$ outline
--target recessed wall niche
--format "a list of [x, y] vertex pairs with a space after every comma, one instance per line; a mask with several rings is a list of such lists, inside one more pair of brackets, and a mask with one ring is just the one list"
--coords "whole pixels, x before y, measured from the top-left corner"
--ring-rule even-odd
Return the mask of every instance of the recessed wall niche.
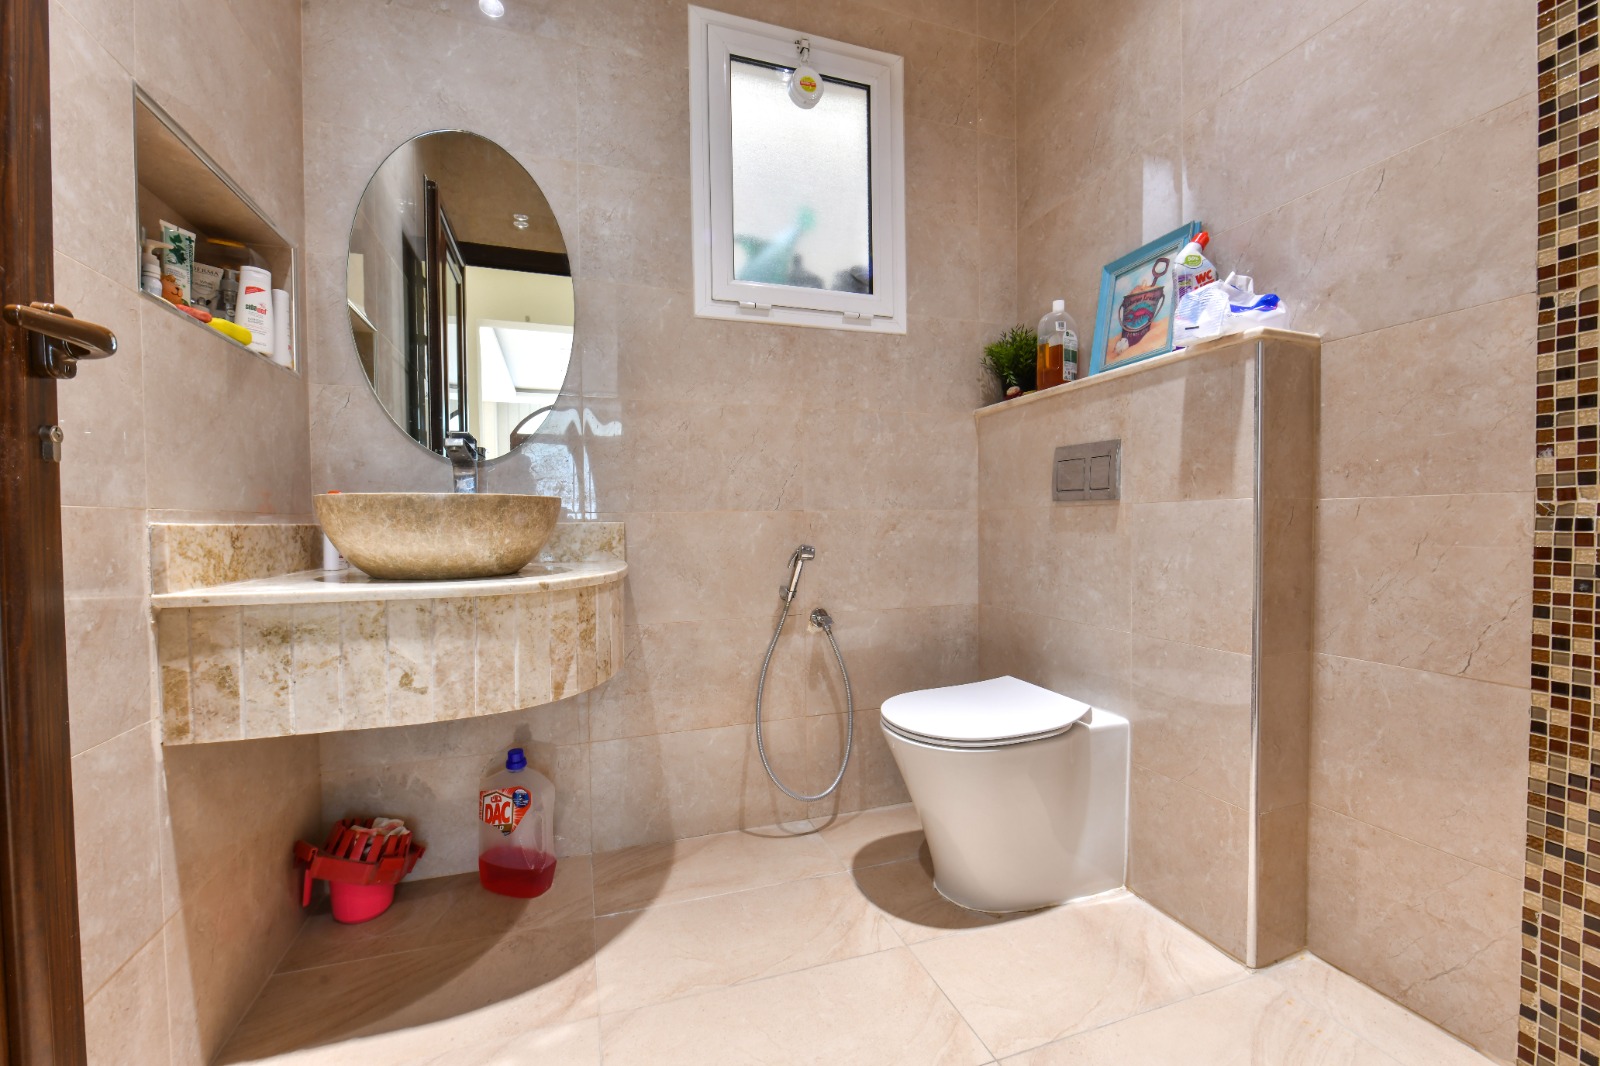
[[[204, 149], [140, 88], [134, 87], [134, 113], [137, 222], [131, 267], [142, 294], [221, 342], [298, 373], [297, 295], [298, 291], [297, 249], [284, 233]], [[207, 324], [144, 286], [146, 252], [154, 242], [163, 242], [165, 223], [193, 235], [186, 298], [189, 304], [219, 319], [234, 320], [220, 291], [208, 298], [206, 273], [225, 272], [217, 289], [236, 288], [235, 301], [246, 299], [246, 287], [237, 277], [243, 267], [257, 267], [271, 276], [264, 297], [271, 304], [273, 290], [283, 290], [288, 299], [272, 310], [272, 341], [264, 341], [258, 329], [250, 344]]]

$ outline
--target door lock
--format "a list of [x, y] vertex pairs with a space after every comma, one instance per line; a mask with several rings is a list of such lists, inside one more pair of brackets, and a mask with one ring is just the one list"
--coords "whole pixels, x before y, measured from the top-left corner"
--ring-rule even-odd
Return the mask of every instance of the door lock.
[[52, 462], [60, 462], [62, 454], [62, 444], [64, 440], [64, 433], [59, 425], [48, 425], [39, 428], [38, 433], [41, 444], [41, 455], [44, 460]]

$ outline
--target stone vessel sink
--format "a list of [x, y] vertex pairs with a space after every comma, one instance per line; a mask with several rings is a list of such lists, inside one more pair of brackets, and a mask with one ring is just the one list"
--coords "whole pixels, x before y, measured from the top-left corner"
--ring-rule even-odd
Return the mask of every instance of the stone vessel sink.
[[514, 574], [532, 561], [554, 530], [562, 505], [559, 497], [489, 493], [328, 493], [313, 497], [317, 520], [331, 541], [351, 563], [374, 578], [398, 580], [454, 580]]

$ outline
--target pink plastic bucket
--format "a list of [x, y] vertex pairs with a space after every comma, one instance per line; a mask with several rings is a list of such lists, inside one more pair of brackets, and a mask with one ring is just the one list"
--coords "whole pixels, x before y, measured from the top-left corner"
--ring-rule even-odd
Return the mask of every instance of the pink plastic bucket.
[[347, 924], [355, 924], [374, 919], [386, 911], [394, 901], [395, 885], [391, 883], [355, 884], [334, 881], [329, 883], [333, 916], [336, 921]]

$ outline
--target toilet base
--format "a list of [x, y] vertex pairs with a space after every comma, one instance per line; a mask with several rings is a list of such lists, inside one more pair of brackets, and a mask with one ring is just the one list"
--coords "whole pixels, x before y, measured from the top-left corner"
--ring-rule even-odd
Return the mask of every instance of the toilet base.
[[1038, 905], [1007, 910], [995, 910], [974, 906], [956, 899], [944, 890], [935, 878], [932, 885], [941, 898], [953, 905], [974, 912], [1000, 916], [1005, 916], [1030, 913], [1068, 904], [1081, 902], [1121, 892], [1125, 889], [1121, 884], [1113, 887], [1085, 893]]
[[1125, 879], [1130, 730], [1125, 718], [1096, 709], [1088, 719], [1056, 737], [991, 748], [949, 748], [916, 741], [885, 728], [886, 738], [922, 822], [935, 872], [935, 886], [943, 897], [965, 908], [997, 914], [1037, 909], [1122, 887]]

